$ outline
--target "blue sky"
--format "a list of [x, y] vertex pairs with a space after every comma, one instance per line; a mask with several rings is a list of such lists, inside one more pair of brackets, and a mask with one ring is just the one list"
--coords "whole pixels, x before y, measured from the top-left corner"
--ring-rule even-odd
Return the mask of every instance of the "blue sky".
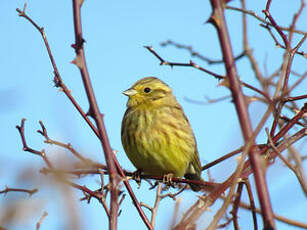
[[[118, 150], [117, 157], [123, 168], [131, 171], [135, 170], [123, 151], [120, 139], [120, 126], [127, 99], [121, 92], [128, 88], [137, 80], [145, 76], [157, 76], [170, 85], [189, 118], [197, 140], [202, 165], [242, 145], [242, 138], [234, 107], [229, 99], [216, 104], [200, 105], [188, 102], [185, 98], [204, 101], [206, 96], [210, 98], [217, 98], [230, 94], [226, 88], [217, 86], [218, 82], [214, 78], [192, 68], [160, 66], [158, 60], [142, 46], [151, 45], [166, 61], [187, 62], [192, 58], [186, 51], [170, 47], [161, 47], [159, 43], [171, 39], [181, 44], [192, 45], [195, 50], [213, 59], [222, 58], [215, 29], [210, 25], [204, 23], [212, 12], [208, 1], [180, 1], [175, 3], [171, 1], [138, 1], [85, 1], [82, 11], [83, 27], [87, 63], [98, 103], [105, 116], [105, 121], [112, 148]], [[4, 204], [17, 202], [22, 205], [30, 205], [32, 212], [8, 229], [33, 229], [43, 211], [49, 212], [41, 229], [72, 229], [71, 220], [66, 218], [68, 202], [63, 193], [75, 200], [74, 205], [82, 229], [107, 229], [106, 220], [102, 207], [95, 200], [89, 204], [77, 201], [83, 194], [73, 189], [71, 193], [50, 186], [49, 178], [38, 172], [44, 165], [40, 158], [23, 152], [19, 135], [15, 127], [23, 117], [27, 118], [26, 133], [29, 144], [34, 148], [46, 149], [51, 159], [65, 165], [71, 162], [70, 154], [60, 149], [43, 144], [43, 139], [36, 132], [39, 127], [38, 121], [42, 120], [46, 126], [50, 137], [72, 145], [84, 155], [100, 162], [104, 162], [102, 150], [97, 139], [62, 92], [53, 86], [53, 70], [40, 35], [28, 22], [18, 16], [15, 9], [23, 7], [24, 1], [16, 0], [7, 1], [3, 0], [0, 4], [0, 19], [2, 52], [0, 63], [2, 74], [0, 89], [0, 121], [2, 145], [0, 163], [0, 188], [8, 187], [38, 187], [41, 191], [30, 199], [24, 194], [1, 196], [0, 203]], [[88, 105], [78, 69], [70, 63], [74, 58], [74, 50], [70, 47], [74, 40], [71, 1], [45, 1], [33, 0], [28, 2], [27, 12], [39, 25], [44, 27], [55, 59], [63, 79], [80, 105], [86, 112]], [[279, 214], [302, 221], [306, 220], [306, 213], [307, 202], [294, 175], [278, 160], [275, 165], [268, 170], [269, 185], [274, 211]], [[283, 50], [275, 47], [272, 39], [266, 30], [259, 26], [259, 22], [249, 16], [249, 37], [251, 46], [262, 70], [266, 69], [269, 76], [281, 63]], [[227, 17], [234, 54], [242, 52], [241, 13], [227, 11]], [[282, 2], [272, 1], [272, 13], [281, 24], [286, 26], [290, 24], [294, 12], [298, 9], [299, 1]], [[123, 211], [119, 219], [119, 229], [126, 229], [127, 224], [137, 226], [141, 229], [145, 229], [128, 195], [122, 206]], [[157, 219], [157, 229], [165, 229], [169, 222], [174, 204], [172, 200], [163, 200]], [[233, 159], [213, 168], [211, 173], [216, 181], [223, 181], [232, 172], [237, 162]], [[237, 62], [238, 72], [242, 80], [253, 85], [258, 86], [247, 60], [243, 59]], [[152, 204], [156, 192], [149, 189], [145, 181], [139, 190], [135, 182], [130, 182], [137, 196], [142, 201]], [[249, 107], [254, 127], [265, 110], [263, 104], [256, 102]], [[265, 8], [265, 1], [247, 1], [247, 7], [263, 17], [261, 10]], [[301, 74], [306, 71], [306, 58], [295, 57], [293, 70]], [[209, 65], [193, 57], [194, 62], [220, 74], [225, 74], [223, 65]], [[182, 196], [182, 211], [197, 198], [193, 192], [186, 192]], [[249, 229], [251, 218], [249, 214], [241, 210], [239, 222], [243, 229]], [[75, 181], [87, 185], [91, 188], [97, 188], [98, 176]], [[306, 31], [307, 15], [305, 11], [299, 20], [298, 29]], [[294, 91], [294, 95], [306, 93], [306, 81]], [[211, 219], [214, 212], [208, 212], [201, 221], [203, 227]], [[302, 153], [307, 152], [306, 142], [301, 141], [296, 145]], [[278, 229], [297, 229], [277, 222]], [[257, 140], [261, 143], [267, 140], [262, 133]], [[239, 6], [239, 1], [233, 1], [230, 5]], [[252, 91], [244, 90], [248, 95], [255, 95]], [[6, 211], [0, 208], [0, 217]], [[306, 42], [301, 49], [306, 51]], [[263, 224], [259, 216], [258, 223]]]

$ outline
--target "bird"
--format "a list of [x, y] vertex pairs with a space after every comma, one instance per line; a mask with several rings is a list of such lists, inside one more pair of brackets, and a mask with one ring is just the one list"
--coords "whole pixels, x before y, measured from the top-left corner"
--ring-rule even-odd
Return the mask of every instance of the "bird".
[[[138, 171], [146, 175], [159, 176], [171, 175], [171, 177], [184, 177], [190, 180], [201, 180], [201, 166], [195, 137], [188, 119], [169, 86], [161, 80], [155, 77], [144, 77], [133, 84], [132, 87], [122, 93], [128, 97], [127, 108], [122, 120], [121, 131], [121, 139], [124, 150], [129, 159]], [[198, 192], [202, 187], [198, 184], [190, 184], [191, 189]]]

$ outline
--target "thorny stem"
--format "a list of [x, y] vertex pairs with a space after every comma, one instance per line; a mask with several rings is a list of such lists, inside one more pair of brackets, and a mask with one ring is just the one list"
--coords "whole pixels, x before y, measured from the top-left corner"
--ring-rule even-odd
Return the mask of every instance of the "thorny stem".
[[[252, 135], [252, 128], [244, 96], [241, 90], [240, 84], [236, 70], [235, 63], [232, 52], [231, 42], [230, 41], [224, 16], [224, 10], [220, 0], [210, 0], [213, 11], [210, 20], [217, 30], [219, 38], [228, 79], [230, 83], [230, 90], [231, 90], [236, 109], [239, 119], [243, 136], [246, 143]], [[257, 148], [252, 147], [249, 152], [249, 157], [254, 174], [257, 192], [261, 207], [263, 211], [263, 220], [265, 229], [275, 229], [275, 225], [274, 221], [273, 214], [264, 172], [262, 169], [260, 156], [257, 153]]]
[[46, 163], [48, 167], [52, 169], [53, 167], [52, 163], [50, 162], [45, 153], [45, 151], [44, 149], [40, 151], [34, 149], [29, 147], [26, 142], [24, 127], [26, 119], [24, 117], [21, 121], [21, 125], [19, 127], [17, 124], [16, 128], [18, 129], [22, 142], [23, 146], [23, 151], [26, 151], [39, 156], [43, 158], [44, 162]]
[[79, 68], [87, 96], [90, 106], [89, 111], [89, 115], [93, 117], [96, 123], [105, 158], [108, 169], [110, 181], [110, 205], [109, 228], [111, 230], [117, 230], [118, 202], [118, 189], [119, 179], [115, 165], [113, 159], [113, 154], [107, 134], [105, 126], [94, 93], [89, 74], [86, 62], [84, 49], [83, 45], [84, 41], [82, 33], [81, 14], [81, 8], [84, 1], [78, 0], [73, 0], [73, 12], [75, 35], [75, 43], [73, 46], [77, 55], [74, 61], [73, 61], [77, 66]]
[[[17, 8], [16, 10], [19, 14], [19, 16], [26, 18], [40, 33], [41, 34], [48, 52], [49, 57], [53, 67], [55, 76], [54, 80], [56, 87], [61, 87], [61, 88], [65, 94], [69, 99], [90, 127], [98, 138], [100, 138], [98, 131], [94, 125], [89, 119], [87, 115], [82, 109], [76, 101], [71, 94], [71, 93], [62, 80], [62, 79], [59, 73], [55, 62], [45, 33], [43, 29], [36, 24], [25, 12], [26, 4], [23, 10], [21, 10]], [[152, 228], [148, 219], [143, 211], [140, 206], [139, 203], [136, 198], [132, 189], [127, 180], [123, 180], [123, 181], [134, 204], [141, 217], [148, 229], [152, 229]], [[126, 177], [118, 162], [114, 154], [112, 154], [113, 159], [117, 169], [122, 177]]]
[[[168, 40], [165, 42], [160, 43], [161, 46], [165, 46], [172, 45], [179, 49], [183, 49], [188, 51], [192, 57], [196, 57], [200, 59], [201, 60], [206, 61], [209, 65], [214, 64], [222, 64], [225, 62], [222, 60], [216, 60], [210, 59], [202, 55], [198, 52], [194, 50], [193, 50], [192, 46], [180, 44], [175, 42], [171, 40]], [[246, 55], [246, 52], [244, 51], [235, 57], [235, 60], [238, 60], [242, 58]]]
[[[215, 73], [196, 64], [192, 61], [189, 62], [191, 63], [186, 63], [170, 62], [165, 60], [150, 46], [145, 46], [146, 49], [153, 54], [156, 58], [160, 60], [160, 65], [167, 65], [171, 67], [177, 66], [186, 67], [192, 67], [208, 74], [214, 77], [219, 80], [223, 80], [223, 85], [227, 86], [227, 88], [229, 84], [228, 82], [228, 78], [226, 77]], [[251, 85], [244, 82], [240, 81], [240, 85], [241, 84], [245, 87], [250, 89], [260, 94], [269, 102], [271, 102], [271, 100], [269, 96], [264, 92]]]

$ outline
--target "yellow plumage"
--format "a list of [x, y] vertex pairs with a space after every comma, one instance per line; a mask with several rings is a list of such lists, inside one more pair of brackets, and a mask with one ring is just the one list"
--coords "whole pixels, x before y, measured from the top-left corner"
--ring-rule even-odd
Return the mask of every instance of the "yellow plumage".
[[[121, 137], [123, 146], [128, 157], [135, 167], [144, 173], [149, 175], [162, 176], [170, 173], [177, 177], [185, 176], [187, 179], [200, 180], [201, 167], [194, 135], [188, 120], [172, 92], [171, 88], [159, 79], [154, 77], [147, 77], [138, 81], [129, 89], [123, 92], [129, 99], [127, 105], [127, 109], [123, 118], [121, 132]], [[191, 185], [192, 189], [198, 191], [201, 187], [196, 185]]]

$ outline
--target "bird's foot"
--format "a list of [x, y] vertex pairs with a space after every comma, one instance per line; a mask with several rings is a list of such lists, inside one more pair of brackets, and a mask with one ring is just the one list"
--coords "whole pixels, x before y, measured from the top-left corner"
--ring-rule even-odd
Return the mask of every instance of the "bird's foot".
[[174, 174], [172, 173], [170, 173], [163, 176], [163, 183], [169, 186], [174, 187], [174, 183], [172, 181], [173, 177], [174, 179]]
[[141, 177], [142, 171], [138, 169], [134, 172], [133, 171], [132, 177], [133, 181], [134, 179], [138, 185], [138, 189], [140, 187], [141, 183]]

